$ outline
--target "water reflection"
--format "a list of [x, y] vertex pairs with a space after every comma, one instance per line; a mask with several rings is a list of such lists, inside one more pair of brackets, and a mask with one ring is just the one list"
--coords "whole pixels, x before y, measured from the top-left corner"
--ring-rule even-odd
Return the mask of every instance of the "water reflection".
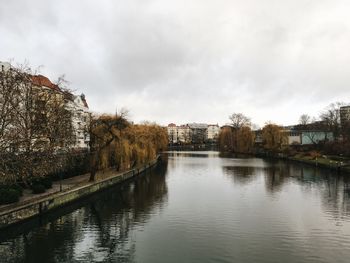
[[168, 151], [166, 153], [169, 158], [177, 158], [175, 157], [181, 158], [185, 157], [200, 158], [213, 158], [218, 157], [220, 156], [219, 152], [211, 151]]
[[168, 152], [168, 163], [160, 166], [159, 170], [94, 197], [49, 217], [39, 226], [35, 226], [5, 234], [0, 233], [0, 253], [5, 262], [139, 262], [145, 263], [182, 262], [340, 262], [347, 263], [350, 256], [350, 177], [339, 175], [330, 171], [295, 163], [252, 158], [220, 157], [217, 152], [204, 152]]
[[[9, 238], [6, 242], [0, 243], [0, 252], [3, 262], [69, 262], [76, 261], [87, 262], [91, 261], [102, 262], [110, 261], [127, 262], [132, 262], [135, 250], [135, 245], [130, 238], [130, 233], [134, 228], [141, 227], [153, 213], [159, 213], [167, 201], [166, 168], [168, 163], [164, 162], [150, 173], [141, 176], [136, 180], [99, 194], [82, 203], [80, 208], [56, 219], [38, 228], [31, 230], [13, 238]], [[3, 235], [1, 239], [7, 239]]]
[[250, 184], [262, 177], [263, 177], [266, 190], [272, 194], [288, 190], [288, 185], [293, 184], [299, 185], [304, 193], [311, 192], [319, 192], [321, 200], [324, 210], [335, 218], [342, 218], [350, 216], [350, 176], [338, 174], [332, 171], [315, 167], [296, 163], [280, 161], [263, 161], [259, 159], [252, 159], [249, 161], [255, 165], [247, 166], [242, 165], [241, 161], [235, 161], [232, 166], [226, 164], [223, 168], [224, 173], [232, 179], [234, 183], [245, 184]]

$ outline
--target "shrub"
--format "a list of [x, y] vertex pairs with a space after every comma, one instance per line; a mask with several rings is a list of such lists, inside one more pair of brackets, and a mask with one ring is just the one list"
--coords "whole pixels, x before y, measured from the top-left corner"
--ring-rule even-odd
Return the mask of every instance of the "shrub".
[[0, 191], [0, 205], [13, 203], [18, 201], [20, 196], [19, 192], [14, 189], [9, 189], [1, 188]]
[[315, 159], [321, 157], [322, 156], [320, 152], [316, 151], [313, 151], [309, 152], [309, 157], [310, 155], [311, 159]]
[[18, 192], [19, 196], [22, 196], [23, 194], [23, 189], [20, 185], [16, 184], [14, 184], [9, 187], [9, 188], [14, 190]]
[[46, 177], [42, 178], [42, 179], [40, 183], [47, 189], [52, 188], [52, 179], [49, 177]]
[[0, 185], [0, 190], [7, 190], [11, 189], [17, 191], [20, 197], [21, 196], [23, 195], [23, 189], [20, 185], [16, 184], [7, 185], [1, 184]]
[[45, 186], [42, 184], [41, 184], [35, 183], [37, 184], [33, 184], [31, 188], [32, 188], [32, 192], [33, 194], [37, 194], [44, 193], [46, 190]]
[[52, 181], [51, 177], [41, 177], [37, 178], [33, 178], [31, 181], [31, 184], [34, 185], [42, 185], [47, 189], [52, 188]]

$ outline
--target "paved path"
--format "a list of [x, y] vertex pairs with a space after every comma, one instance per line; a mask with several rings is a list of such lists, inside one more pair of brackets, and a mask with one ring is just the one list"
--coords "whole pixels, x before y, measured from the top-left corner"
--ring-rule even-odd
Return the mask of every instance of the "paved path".
[[[86, 174], [82, 175], [76, 176], [70, 178], [64, 179], [60, 182], [61, 181], [54, 181], [52, 187], [52, 188], [46, 190], [46, 192], [41, 194], [33, 194], [31, 189], [24, 189], [23, 195], [18, 202], [12, 204], [4, 205], [0, 205], [0, 212], [5, 211], [11, 208], [17, 207], [31, 202], [51, 195], [60, 192], [60, 184], [62, 184], [62, 191], [66, 191], [74, 188], [82, 186], [89, 183], [89, 178], [90, 174]], [[101, 171], [97, 172], [95, 181], [97, 182], [104, 179], [124, 173], [122, 172], [117, 172], [112, 169]]]

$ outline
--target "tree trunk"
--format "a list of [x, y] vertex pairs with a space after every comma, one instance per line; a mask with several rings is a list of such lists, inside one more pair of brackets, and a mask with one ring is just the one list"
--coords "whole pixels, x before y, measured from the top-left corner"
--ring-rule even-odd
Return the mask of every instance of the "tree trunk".
[[91, 182], [95, 181], [95, 177], [97, 170], [97, 158], [96, 153], [92, 152], [90, 156], [90, 173], [89, 182]]

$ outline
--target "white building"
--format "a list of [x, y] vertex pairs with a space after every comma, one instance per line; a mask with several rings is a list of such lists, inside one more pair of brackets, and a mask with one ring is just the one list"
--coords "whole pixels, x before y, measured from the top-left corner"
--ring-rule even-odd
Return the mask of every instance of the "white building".
[[181, 125], [177, 127], [178, 135], [178, 139], [180, 143], [186, 143], [190, 142], [190, 137], [191, 131], [189, 126], [187, 125]]
[[7, 62], [1, 62], [0, 60], [0, 70], [2, 71], [6, 71], [10, 69], [11, 68], [11, 64]]
[[208, 140], [212, 141], [217, 139], [220, 131], [219, 125], [210, 125], [202, 123], [191, 123], [178, 126], [174, 123], [170, 123], [167, 127], [169, 142], [170, 144], [187, 143], [202, 143]]
[[170, 123], [167, 127], [168, 137], [170, 145], [171, 144], [176, 144], [187, 143], [191, 142], [190, 138], [191, 132], [189, 125], [183, 125], [177, 126], [176, 124], [172, 123]]
[[207, 140], [217, 140], [219, 135], [220, 129], [219, 125], [218, 124], [212, 125], [214, 124], [209, 124], [207, 128]]
[[[74, 131], [75, 142], [72, 148], [79, 149], [88, 149], [89, 147], [90, 136], [89, 135], [88, 127], [90, 120], [91, 115], [84, 94], [76, 95], [63, 91], [59, 87], [59, 86], [51, 82], [50, 79], [42, 75], [31, 75], [30, 77], [32, 82], [35, 87], [48, 91], [48, 92], [53, 91], [63, 99], [67, 110], [71, 111], [72, 115], [72, 124]], [[0, 62], [0, 71], [6, 71], [11, 69], [11, 64], [7, 62]]]
[[88, 149], [89, 147], [90, 137], [88, 129], [89, 124], [91, 116], [84, 94], [78, 95], [69, 94], [66, 97], [66, 108], [72, 112], [72, 122], [75, 135], [75, 143], [73, 148], [82, 149]]
[[170, 144], [174, 144], [178, 143], [178, 128], [175, 123], [170, 123], [167, 128], [168, 136], [168, 140]]
[[59, 93], [63, 95], [65, 102], [66, 109], [72, 113], [72, 123], [75, 141], [71, 148], [78, 149], [88, 149], [89, 147], [90, 137], [88, 132], [88, 127], [90, 120], [90, 114], [87, 102], [84, 94], [79, 95], [75, 95], [71, 93], [62, 91], [57, 85], [52, 83], [47, 77], [41, 75], [37, 75], [32, 77], [33, 82], [35, 85], [44, 89], [52, 89]]

